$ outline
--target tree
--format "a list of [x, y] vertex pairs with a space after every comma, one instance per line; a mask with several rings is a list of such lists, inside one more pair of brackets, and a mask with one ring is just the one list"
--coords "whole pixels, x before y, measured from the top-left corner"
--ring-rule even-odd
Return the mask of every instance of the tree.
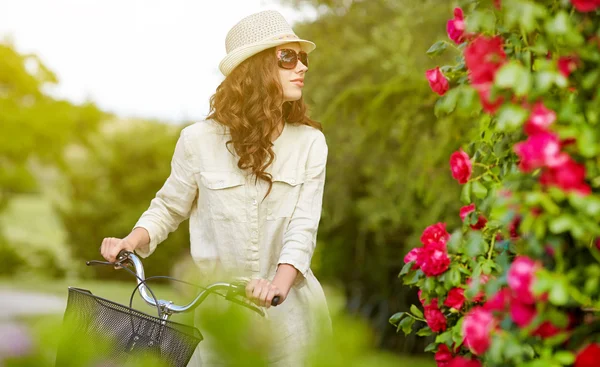
[[[310, 56], [311, 64], [307, 77], [305, 95], [313, 117], [323, 123], [330, 150], [323, 217], [319, 237], [321, 242], [316, 259], [319, 275], [339, 282], [347, 291], [350, 310], [370, 318], [377, 329], [378, 343], [394, 347], [398, 341], [388, 323], [389, 311], [410, 304], [417, 294], [405, 292], [396, 277], [402, 266], [397, 261], [418, 238], [424, 227], [434, 219], [445, 218], [450, 223], [458, 223], [456, 196], [460, 193], [448, 176], [447, 157], [455, 146], [465, 141], [472, 127], [469, 120], [449, 117], [437, 122], [433, 112], [435, 101], [423, 77], [428, 66], [433, 65], [425, 53], [430, 44], [442, 35], [450, 5], [440, 6], [440, 1], [296, 1], [296, 5], [311, 4], [320, 8], [319, 18], [312, 22], [296, 25], [295, 30], [301, 37], [315, 41], [317, 48]], [[411, 338], [404, 348], [412, 349], [415, 340]], [[452, 55], [445, 55], [445, 59], [452, 60]]]

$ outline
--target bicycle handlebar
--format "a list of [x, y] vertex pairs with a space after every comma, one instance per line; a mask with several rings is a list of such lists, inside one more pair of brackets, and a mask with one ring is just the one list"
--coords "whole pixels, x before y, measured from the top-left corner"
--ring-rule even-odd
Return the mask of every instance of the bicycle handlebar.
[[[237, 295], [245, 296], [245, 285], [232, 283], [220, 282], [211, 284], [198, 294], [194, 300], [185, 306], [181, 306], [174, 304], [170, 301], [158, 299], [158, 306], [154, 297], [148, 294], [147, 288], [145, 284], [145, 275], [143, 266], [139, 257], [132, 252], [121, 250], [117, 256], [117, 260], [113, 265], [123, 266], [122, 264], [128, 262], [133, 265], [136, 276], [140, 294], [143, 300], [152, 307], [160, 307], [166, 314], [183, 313], [194, 309], [200, 305], [211, 293], [221, 290], [227, 291]], [[264, 312], [256, 306], [248, 303], [243, 305], [264, 316]], [[280, 300], [280, 296], [275, 296], [272, 301], [272, 305], [277, 306]], [[86, 263], [89, 265], [100, 262], [90, 261]]]

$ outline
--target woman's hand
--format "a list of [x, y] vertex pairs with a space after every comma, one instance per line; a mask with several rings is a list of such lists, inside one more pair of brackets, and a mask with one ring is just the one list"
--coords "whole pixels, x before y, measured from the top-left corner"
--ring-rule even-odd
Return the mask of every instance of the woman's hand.
[[279, 287], [271, 282], [265, 279], [252, 279], [246, 286], [246, 297], [259, 306], [269, 308], [274, 297], [277, 296], [281, 297], [278, 304], [283, 303], [286, 298], [287, 294], [290, 290], [283, 290]]
[[101, 254], [107, 261], [111, 262], [115, 262], [117, 256], [121, 250], [134, 251], [136, 247], [134, 243], [127, 238], [121, 239], [112, 237], [108, 237], [103, 239], [100, 249]]

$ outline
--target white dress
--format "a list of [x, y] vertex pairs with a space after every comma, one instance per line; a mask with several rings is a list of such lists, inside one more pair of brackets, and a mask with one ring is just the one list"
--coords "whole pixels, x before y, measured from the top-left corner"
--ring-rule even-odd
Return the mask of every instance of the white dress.
[[[273, 185], [269, 196], [263, 200], [269, 186], [264, 182], [247, 175], [237, 167], [238, 158], [228, 150], [225, 143], [231, 138], [225, 127], [210, 120], [195, 123], [183, 129], [177, 143], [171, 164], [171, 174], [134, 227], [144, 227], [148, 232], [151, 240], [148, 249], [135, 251], [143, 257], [149, 256], [184, 219], [190, 218], [191, 256], [201, 272], [208, 275], [218, 262], [226, 272], [239, 277], [273, 279], [279, 263], [291, 264], [300, 272], [284, 304], [267, 309], [269, 325], [277, 325], [277, 341], [270, 356], [270, 364], [281, 366], [302, 365], [302, 356], [315, 335], [317, 326], [331, 328], [323, 289], [309, 267], [314, 250], [321, 211], [328, 149], [324, 135], [318, 130], [305, 125], [286, 123], [281, 134], [274, 143], [275, 160], [267, 170], [273, 177]], [[202, 341], [189, 366], [221, 365], [205, 346], [211, 344]]]

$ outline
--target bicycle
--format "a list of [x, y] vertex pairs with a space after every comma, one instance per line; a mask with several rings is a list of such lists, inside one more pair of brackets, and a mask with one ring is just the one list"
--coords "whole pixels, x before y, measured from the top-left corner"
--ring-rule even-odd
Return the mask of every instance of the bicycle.
[[[105, 265], [127, 270], [137, 278], [137, 284], [131, 295], [129, 307], [94, 295], [89, 290], [73, 287], [68, 287], [68, 299], [63, 321], [63, 327], [67, 332], [63, 333], [56, 357], [56, 366], [73, 366], [73, 352], [71, 340], [88, 341], [100, 335], [109, 335], [112, 341], [110, 349], [101, 351], [108, 356], [102, 356], [103, 361], [116, 363], [120, 365], [126, 361], [144, 358], [149, 354], [162, 360], [165, 364], [176, 367], [183, 367], [187, 365], [199, 342], [204, 339], [198, 328], [168, 320], [172, 315], [194, 311], [211, 294], [219, 295], [232, 302], [248, 308], [265, 318], [265, 313], [261, 308], [249, 302], [245, 296], [245, 282], [217, 282], [205, 287], [195, 286], [203, 289], [189, 304], [181, 306], [167, 300], [157, 299], [154, 293], [146, 283], [151, 279], [164, 278], [190, 284], [168, 276], [154, 276], [146, 278], [141, 260], [134, 253], [122, 250], [119, 254], [115, 262], [100, 261], [94, 260], [85, 262], [88, 266], [97, 265]], [[157, 309], [157, 317], [132, 308], [133, 299], [137, 290], [147, 304]], [[276, 296], [271, 303], [276, 307], [281, 297]], [[132, 265], [134, 272], [127, 267]]]

